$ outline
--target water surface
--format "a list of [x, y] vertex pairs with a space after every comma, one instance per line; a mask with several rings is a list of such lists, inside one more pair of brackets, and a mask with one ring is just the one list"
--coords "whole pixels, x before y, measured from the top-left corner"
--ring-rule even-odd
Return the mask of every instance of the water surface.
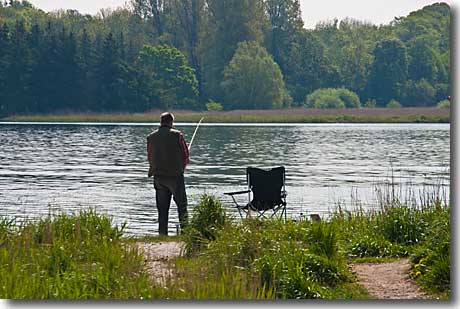
[[[375, 205], [375, 186], [391, 179], [400, 188], [421, 189], [440, 184], [448, 191], [450, 166], [450, 124], [207, 124], [203, 123], [193, 144], [190, 164], [186, 172], [186, 183], [191, 211], [203, 193], [215, 194], [231, 210], [231, 201], [222, 192], [245, 189], [245, 168], [249, 166], [267, 168], [284, 165], [287, 171], [288, 215], [294, 217], [313, 212], [324, 213], [341, 203], [347, 207], [358, 196], [366, 208]], [[147, 178], [146, 137], [158, 124], [66, 124], [0, 123], [0, 215], [22, 218], [33, 218], [60, 210], [70, 212], [90, 207], [113, 216], [116, 222], [128, 221], [127, 233], [142, 234], [157, 233], [155, 194], [151, 178]], [[196, 124], [176, 124], [189, 142]], [[170, 214], [170, 228], [173, 233], [177, 222], [177, 212], [173, 202]]]

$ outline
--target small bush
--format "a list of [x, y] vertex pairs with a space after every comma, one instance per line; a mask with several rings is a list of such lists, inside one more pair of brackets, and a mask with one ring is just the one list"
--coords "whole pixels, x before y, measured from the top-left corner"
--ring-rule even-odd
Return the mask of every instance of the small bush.
[[199, 203], [193, 210], [193, 215], [187, 227], [184, 232], [185, 238], [185, 254], [189, 256], [194, 252], [200, 250], [203, 245], [208, 242], [216, 239], [218, 231], [223, 228], [227, 220], [226, 214], [221, 202], [211, 195], [203, 194]]
[[220, 111], [224, 108], [223, 107], [220, 103], [218, 103], [212, 100], [210, 100], [206, 105], [207, 110], [210, 111]]
[[448, 100], [443, 100], [437, 103], [437, 108], [450, 108], [451, 104], [452, 103]]
[[344, 103], [346, 108], [360, 108], [361, 106], [360, 100], [357, 94], [345, 88], [339, 88], [336, 90], [339, 97]]
[[359, 98], [357, 94], [345, 88], [322, 88], [316, 90], [310, 94], [306, 96], [304, 106], [308, 108], [359, 108], [361, 105]]
[[370, 99], [368, 100], [367, 100], [364, 106], [364, 107], [369, 108], [375, 108], [377, 105], [377, 101], [374, 99]]
[[385, 106], [388, 108], [400, 108], [402, 107], [400, 103], [397, 101], [393, 99]]

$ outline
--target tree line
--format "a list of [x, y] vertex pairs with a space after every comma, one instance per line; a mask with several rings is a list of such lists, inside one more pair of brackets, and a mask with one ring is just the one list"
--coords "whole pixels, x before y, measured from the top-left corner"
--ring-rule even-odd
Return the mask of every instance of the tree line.
[[314, 29], [305, 29], [301, 15], [299, 0], [131, 0], [126, 7], [113, 10], [105, 9], [94, 15], [85, 15], [73, 10], [62, 10], [48, 13], [34, 7], [27, 1], [8, 0], [0, 3], [0, 115], [70, 111], [123, 112], [140, 112], [155, 109], [189, 109], [200, 110], [208, 108], [241, 109], [261, 109], [297, 106], [316, 107], [338, 107], [383, 106], [396, 101], [403, 106], [432, 106], [450, 94], [450, 11], [447, 4], [439, 3], [427, 6], [404, 17], [397, 17], [388, 25], [376, 25], [351, 19], [319, 22]]

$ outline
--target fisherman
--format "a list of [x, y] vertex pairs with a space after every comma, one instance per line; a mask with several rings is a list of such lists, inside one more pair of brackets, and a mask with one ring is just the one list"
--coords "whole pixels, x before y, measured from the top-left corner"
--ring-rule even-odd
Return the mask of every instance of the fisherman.
[[172, 113], [167, 112], [160, 115], [160, 127], [147, 137], [147, 155], [150, 167], [148, 173], [148, 177], [154, 176], [154, 187], [156, 191], [156, 203], [158, 211], [159, 231], [159, 235], [168, 235], [168, 222], [169, 210], [172, 196], [177, 206], [181, 231], [186, 226], [188, 218], [187, 207], [187, 199], [184, 178], [184, 172], [186, 167], [189, 162], [189, 151], [183, 135], [180, 131], [173, 128], [174, 117]]

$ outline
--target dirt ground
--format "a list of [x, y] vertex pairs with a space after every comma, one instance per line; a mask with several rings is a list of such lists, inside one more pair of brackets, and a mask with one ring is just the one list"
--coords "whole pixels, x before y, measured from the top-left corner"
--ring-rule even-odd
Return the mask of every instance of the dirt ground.
[[351, 269], [356, 273], [359, 283], [368, 290], [369, 294], [378, 299], [392, 299], [396, 300], [401, 299], [429, 299], [429, 297], [410, 279], [408, 277], [410, 266], [408, 259], [402, 259], [397, 261], [389, 263], [371, 263], [353, 264]]
[[143, 252], [146, 259], [146, 265], [148, 273], [152, 276], [156, 282], [161, 283], [165, 281], [169, 277], [173, 275], [171, 264], [171, 259], [180, 256], [182, 253], [182, 248], [183, 244], [179, 242], [160, 242], [156, 243], [138, 242], [137, 245], [139, 250]]
[[[377, 299], [391, 299], [395, 300], [404, 299], [429, 299], [429, 296], [422, 291], [408, 276], [410, 265], [408, 259], [402, 259], [394, 262], [386, 263], [359, 263], [351, 265], [352, 271], [356, 274], [358, 281], [364, 288], [368, 290], [369, 294]], [[160, 284], [165, 282], [169, 277], [174, 275], [172, 269], [171, 260], [176, 257], [182, 254], [183, 243], [179, 242], [161, 242], [155, 243], [139, 242], [135, 245], [145, 254], [147, 270], [154, 279]]]

